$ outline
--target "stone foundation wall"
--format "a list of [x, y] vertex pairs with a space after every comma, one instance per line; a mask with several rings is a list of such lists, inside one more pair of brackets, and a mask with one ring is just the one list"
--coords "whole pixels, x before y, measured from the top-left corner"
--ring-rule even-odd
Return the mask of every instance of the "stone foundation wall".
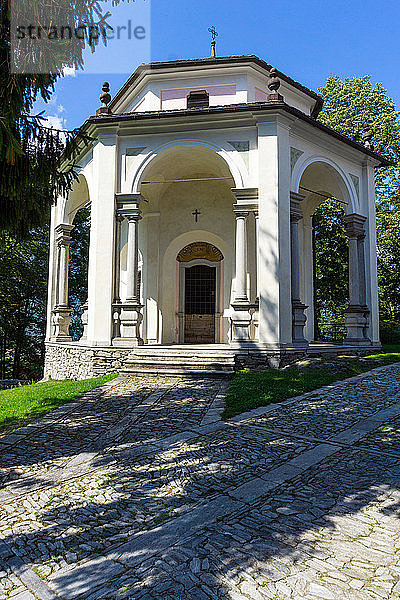
[[128, 349], [86, 347], [75, 344], [46, 343], [46, 349], [44, 373], [44, 378], [48, 378], [61, 380], [66, 379], [71, 379], [80, 380], [112, 373], [119, 370], [124, 360], [132, 350]]
[[[54, 379], [73, 379], [78, 380], [95, 377], [120, 371], [129, 355], [136, 353], [134, 349], [111, 347], [107, 348], [83, 346], [77, 343], [67, 344], [48, 342], [46, 346], [44, 377]], [[300, 349], [286, 351], [285, 349], [265, 350], [237, 350], [235, 359], [236, 369], [251, 369], [282, 368], [302, 359], [323, 357], [330, 358], [340, 355], [364, 356], [381, 347], [339, 347], [319, 351], [314, 348]]]

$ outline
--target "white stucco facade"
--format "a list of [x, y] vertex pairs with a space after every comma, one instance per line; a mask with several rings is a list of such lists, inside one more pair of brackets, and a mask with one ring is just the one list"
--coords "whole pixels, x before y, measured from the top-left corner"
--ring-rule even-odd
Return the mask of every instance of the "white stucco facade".
[[[140, 68], [106, 108], [86, 122], [84, 128], [93, 140], [79, 157], [79, 177], [67, 199], [61, 198], [52, 211], [47, 342], [70, 345], [67, 283], [68, 259], [68, 239], [77, 209], [90, 204], [91, 218], [87, 311], [84, 338], [76, 344], [87, 347], [128, 348], [143, 344], [183, 344], [197, 334], [188, 330], [187, 311], [196, 309], [196, 298], [190, 300], [189, 286], [201, 286], [201, 277], [212, 276], [212, 337], [202, 336], [213, 343], [274, 349], [305, 348], [314, 341], [311, 218], [323, 195], [336, 197], [345, 207], [350, 247], [351, 272], [358, 280], [350, 289], [347, 343], [357, 345], [379, 345], [376, 255], [374, 169], [385, 159], [318, 124], [315, 117], [322, 104], [318, 96], [280, 74], [280, 90], [269, 91], [269, 67], [254, 57], [224, 59], [162, 63]], [[187, 109], [187, 98], [191, 91], [208, 93], [208, 106]]]

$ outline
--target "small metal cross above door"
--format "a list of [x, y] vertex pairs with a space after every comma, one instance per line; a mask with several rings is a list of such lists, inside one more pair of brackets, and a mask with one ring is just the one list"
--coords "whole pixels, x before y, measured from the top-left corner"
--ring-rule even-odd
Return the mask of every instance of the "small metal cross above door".
[[193, 217], [194, 216], [196, 224], [198, 221], [198, 216], [202, 214], [196, 207], [195, 211], [192, 212]]

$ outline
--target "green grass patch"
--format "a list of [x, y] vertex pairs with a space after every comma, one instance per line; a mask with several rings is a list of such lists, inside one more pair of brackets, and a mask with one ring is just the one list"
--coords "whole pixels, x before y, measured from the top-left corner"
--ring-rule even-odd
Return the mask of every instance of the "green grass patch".
[[79, 381], [67, 380], [62, 381], [52, 380], [0, 391], [0, 432], [5, 433], [39, 417], [51, 411], [60, 406], [73, 400], [115, 378], [116, 374], [115, 374]]
[[323, 367], [302, 369], [296, 368], [288, 368], [283, 370], [269, 369], [262, 371], [239, 371], [231, 381], [226, 398], [226, 407], [223, 414], [223, 418], [229, 418], [250, 410], [273, 403], [281, 402], [292, 397], [318, 389], [322, 386], [354, 376], [367, 371], [374, 367], [393, 363], [400, 362], [400, 345], [383, 346], [382, 353], [366, 357], [374, 360], [373, 364], [355, 358], [346, 360], [345, 369], [335, 372]]

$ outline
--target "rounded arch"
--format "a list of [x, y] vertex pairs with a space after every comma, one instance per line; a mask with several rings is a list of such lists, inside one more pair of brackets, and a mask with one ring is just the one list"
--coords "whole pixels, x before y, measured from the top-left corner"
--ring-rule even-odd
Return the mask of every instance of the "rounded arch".
[[[316, 172], [319, 166], [321, 171], [331, 176], [332, 179], [331, 184], [334, 180], [333, 186], [342, 198], [337, 198], [346, 204], [346, 213], [355, 213], [359, 212], [359, 205], [356, 191], [351, 180], [339, 165], [330, 159], [326, 157], [318, 155], [312, 155], [303, 160], [299, 160], [295, 166], [292, 175], [292, 184], [291, 189], [298, 193], [305, 193], [302, 189], [301, 184], [303, 179], [312, 168]], [[324, 189], [320, 187], [314, 192], [325, 192], [334, 194], [334, 190]]]
[[60, 198], [59, 211], [59, 223], [65, 223], [72, 224], [76, 214], [80, 209], [86, 206], [90, 203], [90, 196], [88, 178], [81, 172], [74, 181], [71, 189], [65, 198]]
[[231, 156], [232, 153], [221, 147], [201, 140], [185, 139], [187, 140], [175, 140], [159, 146], [150, 151], [142, 161], [139, 166], [133, 166], [127, 177], [127, 182], [132, 181], [130, 193], [140, 193], [141, 187], [145, 174], [151, 166], [155, 165], [160, 158], [165, 156], [165, 154], [185, 146], [189, 147], [202, 148], [211, 152], [218, 156], [230, 173], [234, 182], [235, 187], [240, 188], [245, 186], [246, 175], [243, 170], [242, 166], [238, 166]]
[[163, 262], [163, 272], [167, 274], [168, 268], [174, 269], [178, 255], [182, 249], [191, 244], [197, 242], [205, 242], [217, 248], [221, 252], [224, 257], [228, 255], [229, 251], [229, 248], [222, 238], [211, 232], [199, 229], [199, 230], [188, 231], [178, 236], [170, 243], [165, 252]]

